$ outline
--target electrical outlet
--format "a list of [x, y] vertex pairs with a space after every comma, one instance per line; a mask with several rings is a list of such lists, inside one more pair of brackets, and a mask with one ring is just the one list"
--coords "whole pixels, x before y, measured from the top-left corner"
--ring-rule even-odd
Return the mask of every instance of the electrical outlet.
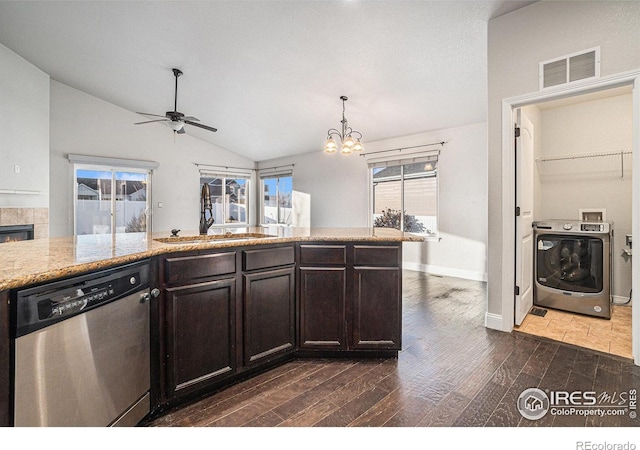
[[16, 174], [20, 173], [20, 166], [18, 165], [14, 165], [14, 171]]
[[163, 207], [163, 203], [162, 202], [158, 202], [158, 208], [162, 208]]

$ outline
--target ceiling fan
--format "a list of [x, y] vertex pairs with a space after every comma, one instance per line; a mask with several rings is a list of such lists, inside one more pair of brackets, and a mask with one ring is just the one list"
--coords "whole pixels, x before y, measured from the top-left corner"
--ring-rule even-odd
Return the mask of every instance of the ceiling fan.
[[190, 125], [214, 132], [218, 129], [198, 123], [200, 119], [190, 116], [186, 116], [182, 113], [177, 111], [177, 97], [178, 77], [184, 73], [178, 69], [172, 68], [175, 78], [174, 111], [167, 111], [164, 116], [160, 115], [141, 112], [137, 114], [154, 117], [161, 117], [161, 119], [157, 119], [134, 123], [136, 125], [158, 122], [168, 122], [168, 126], [176, 133], [181, 134], [185, 133], [184, 126], [186, 124]]

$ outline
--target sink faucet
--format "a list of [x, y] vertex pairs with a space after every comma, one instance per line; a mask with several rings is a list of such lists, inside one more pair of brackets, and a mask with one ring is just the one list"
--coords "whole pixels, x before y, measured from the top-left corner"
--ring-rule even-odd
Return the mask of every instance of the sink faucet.
[[[206, 235], [208, 230], [214, 222], [212, 211], [212, 207], [210, 195], [210, 189], [208, 183], [204, 183], [201, 192], [201, 214], [199, 227], [199, 231], [200, 235]], [[208, 210], [209, 217], [207, 220], [206, 214]]]

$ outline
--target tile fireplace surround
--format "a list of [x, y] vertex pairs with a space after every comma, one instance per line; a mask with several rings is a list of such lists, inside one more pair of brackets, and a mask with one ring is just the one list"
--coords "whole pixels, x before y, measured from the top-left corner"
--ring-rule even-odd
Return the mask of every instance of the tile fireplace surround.
[[34, 239], [49, 238], [49, 208], [0, 208], [0, 226], [11, 225], [25, 225], [34, 224]]

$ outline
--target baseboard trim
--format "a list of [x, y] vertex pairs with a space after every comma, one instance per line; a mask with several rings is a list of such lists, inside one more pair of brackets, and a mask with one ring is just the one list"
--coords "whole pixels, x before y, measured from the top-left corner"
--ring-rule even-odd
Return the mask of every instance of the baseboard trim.
[[424, 264], [403, 261], [403, 268], [405, 269], [427, 273], [435, 275], [448, 276], [477, 281], [482, 281], [486, 282], [488, 278], [486, 272], [478, 272], [446, 267]]
[[612, 303], [615, 305], [619, 305], [630, 306], [632, 305], [632, 301], [631, 300], [630, 302], [628, 297], [613, 295], [612, 296]]
[[513, 331], [511, 330], [503, 330], [503, 319], [502, 315], [487, 312], [485, 315], [485, 327], [488, 328], [500, 331]]

